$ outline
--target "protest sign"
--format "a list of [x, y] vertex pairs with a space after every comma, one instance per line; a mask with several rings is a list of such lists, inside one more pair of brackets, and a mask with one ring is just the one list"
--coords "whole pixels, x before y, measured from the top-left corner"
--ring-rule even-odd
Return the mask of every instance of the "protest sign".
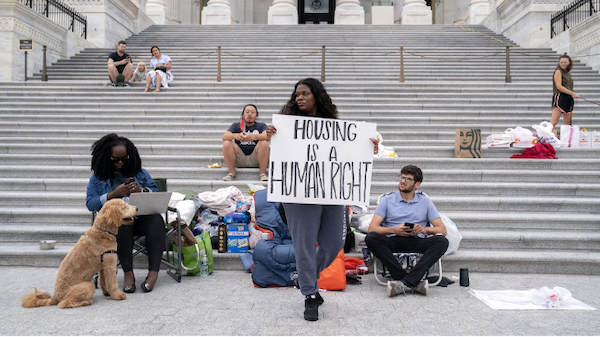
[[284, 115], [273, 115], [272, 121], [277, 130], [271, 141], [269, 169], [268, 201], [311, 204], [342, 205], [368, 205], [373, 163], [373, 144], [369, 138], [375, 138], [376, 124], [370, 123], [344, 120]]

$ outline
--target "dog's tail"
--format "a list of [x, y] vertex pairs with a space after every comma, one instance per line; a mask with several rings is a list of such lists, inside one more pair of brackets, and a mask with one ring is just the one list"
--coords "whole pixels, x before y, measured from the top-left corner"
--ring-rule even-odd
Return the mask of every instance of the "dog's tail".
[[26, 308], [55, 305], [55, 304], [50, 294], [46, 292], [39, 292], [37, 288], [34, 287], [34, 292], [25, 295], [22, 300], [22, 306]]

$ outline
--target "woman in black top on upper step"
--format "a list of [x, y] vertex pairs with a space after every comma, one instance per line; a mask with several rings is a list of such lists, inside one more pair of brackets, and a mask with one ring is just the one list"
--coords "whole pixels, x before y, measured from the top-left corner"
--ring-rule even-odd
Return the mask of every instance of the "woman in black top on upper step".
[[563, 124], [567, 125], [571, 125], [572, 116], [574, 104], [574, 99], [581, 97], [573, 91], [573, 82], [570, 71], [573, 67], [572, 59], [565, 53], [559, 59], [559, 63], [554, 72], [553, 79], [553, 89], [552, 112], [551, 123], [554, 127], [558, 122], [562, 114], [563, 116]]

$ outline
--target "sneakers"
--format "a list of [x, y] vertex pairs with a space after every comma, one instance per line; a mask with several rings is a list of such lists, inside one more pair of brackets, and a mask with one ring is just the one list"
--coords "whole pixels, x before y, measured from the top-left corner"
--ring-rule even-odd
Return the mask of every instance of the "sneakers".
[[312, 295], [306, 296], [305, 301], [305, 307], [304, 316], [305, 320], [310, 321], [317, 321], [318, 319], [318, 308], [323, 302], [323, 298], [317, 293]]
[[122, 86], [125, 87], [129, 87], [130, 86], [128, 82], [124, 82]]
[[268, 176], [265, 174], [260, 174], [259, 178], [261, 182], [262, 181], [268, 181]]
[[229, 173], [224, 177], [221, 179], [224, 181], [231, 181], [235, 179], [235, 176], [233, 174]]
[[401, 294], [405, 295], [407, 290], [411, 289], [401, 281], [395, 281], [391, 280], [387, 282], [387, 296], [390, 297], [395, 296], [399, 294]]
[[418, 285], [417, 286], [413, 288], [413, 292], [416, 292], [421, 294], [425, 296], [427, 296], [428, 288], [429, 287], [428, 280], [426, 279], [421, 281], [420, 281]]

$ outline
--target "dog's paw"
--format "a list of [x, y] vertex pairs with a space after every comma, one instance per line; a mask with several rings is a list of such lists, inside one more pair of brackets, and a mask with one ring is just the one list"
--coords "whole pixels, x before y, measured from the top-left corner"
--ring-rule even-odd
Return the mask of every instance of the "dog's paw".
[[120, 292], [120, 291], [116, 293], [111, 295], [111, 298], [115, 300], [125, 300], [126, 298], [126, 294], [124, 292]]
[[103, 292], [103, 295], [108, 297], [109, 295], [110, 297], [110, 294], [106, 292]]

